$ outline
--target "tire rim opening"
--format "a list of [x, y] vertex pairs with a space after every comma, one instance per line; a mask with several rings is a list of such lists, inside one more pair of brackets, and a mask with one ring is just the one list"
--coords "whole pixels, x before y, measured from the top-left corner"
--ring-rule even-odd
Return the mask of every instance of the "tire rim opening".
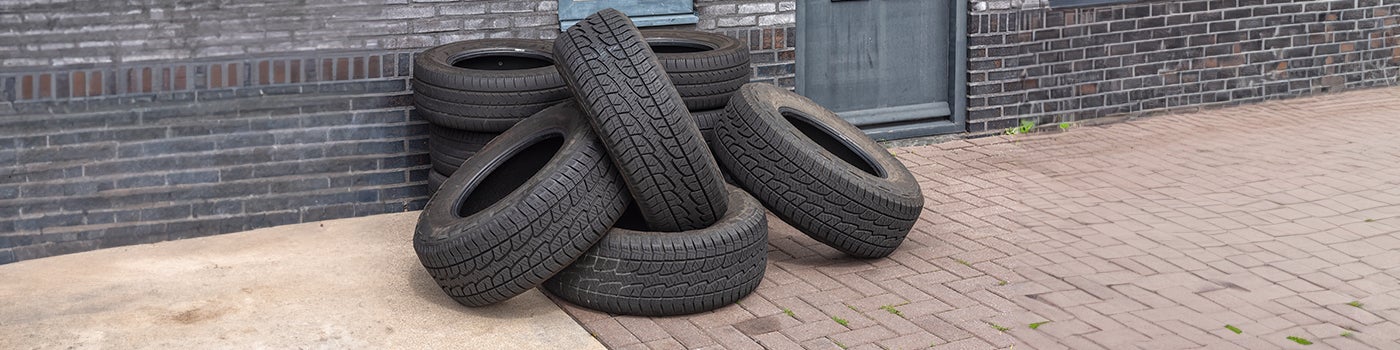
[[487, 52], [463, 55], [450, 60], [452, 66], [459, 68], [475, 70], [521, 70], [548, 67], [554, 65], [553, 59], [544, 56], [526, 52]]
[[520, 148], [505, 159], [496, 163], [481, 180], [477, 181], [462, 198], [458, 206], [458, 216], [467, 217], [487, 208], [503, 199], [537, 174], [555, 155], [561, 148], [564, 142], [563, 136], [555, 134], [538, 139], [531, 144]]
[[784, 109], [780, 111], [781, 115], [801, 133], [824, 150], [849, 164], [867, 173], [877, 177], [885, 177], [885, 172], [866, 155], [859, 151], [848, 141], [839, 137], [829, 129], [812, 122], [811, 118], [794, 110]]
[[714, 47], [698, 42], [675, 40], [658, 40], [654, 41], [648, 40], [648, 44], [654, 53], [661, 54], [692, 53], [710, 51], [714, 50]]

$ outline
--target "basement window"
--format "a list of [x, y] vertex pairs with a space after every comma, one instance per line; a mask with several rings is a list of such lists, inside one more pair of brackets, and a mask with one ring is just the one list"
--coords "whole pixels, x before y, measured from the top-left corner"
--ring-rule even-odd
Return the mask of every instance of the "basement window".
[[638, 27], [689, 24], [699, 22], [694, 10], [693, 0], [559, 0], [558, 11], [561, 31], [571, 26], [575, 23], [598, 11], [609, 8], [614, 8], [628, 15]]
[[1144, 1], [1142, 0], [1050, 0], [1050, 8], [1067, 8], [1086, 7], [1110, 5], [1133, 3]]

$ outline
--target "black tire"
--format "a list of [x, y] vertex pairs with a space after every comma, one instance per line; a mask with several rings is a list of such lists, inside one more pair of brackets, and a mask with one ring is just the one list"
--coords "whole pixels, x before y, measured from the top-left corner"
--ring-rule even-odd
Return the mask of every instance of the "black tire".
[[731, 70], [736, 67], [748, 67], [750, 63], [750, 54], [748, 46], [743, 42], [735, 38], [721, 34], [683, 30], [649, 29], [642, 32], [646, 41], [668, 74], [685, 73], [713, 73], [723, 71], [730, 71], [729, 75], [715, 75], [710, 80], [690, 82], [675, 82], [679, 84], [707, 83], [729, 80], [742, 76], [751, 75], [751, 69]]
[[727, 201], [719, 170], [694, 121], [637, 29], [625, 15], [613, 9], [606, 9], [585, 18], [560, 35], [555, 44], [558, 67], [586, 114], [590, 124], [600, 136], [649, 225], [658, 231], [680, 231], [707, 227], [724, 214]]
[[713, 133], [713, 129], [715, 126], [723, 116], [725, 111], [722, 107], [721, 109], [716, 109], [700, 111], [692, 111], [691, 113], [696, 121], [697, 126], [700, 130], [704, 139], [711, 144], [714, 142]]
[[752, 66], [744, 65], [714, 71], [692, 72], [668, 72], [668, 77], [672, 80], [673, 84], [680, 85], [706, 84], [731, 80], [741, 78], [748, 81], [752, 76]]
[[800, 95], [769, 84], [749, 84], [739, 90], [726, 108], [726, 114], [714, 128], [715, 156], [742, 187], [749, 191], [778, 216], [808, 235], [847, 254], [858, 257], [881, 257], [889, 255], [900, 245], [922, 211], [923, 198], [920, 188], [911, 173], [884, 148], [835, 114]]
[[737, 39], [721, 34], [680, 30], [657, 29], [642, 31], [648, 44], [653, 50], [689, 109], [693, 111], [724, 107], [732, 93], [751, 79], [752, 71], [750, 65], [749, 48]]
[[735, 303], [756, 289], [762, 279], [766, 265], [767, 249], [767, 220], [762, 206], [748, 194], [737, 188], [728, 187], [728, 212], [711, 227], [681, 232], [650, 232], [633, 227], [640, 225], [640, 216], [633, 207], [603, 239], [573, 264], [543, 284], [542, 288], [564, 300], [592, 309], [617, 314], [656, 316], [687, 314], [710, 310]]
[[429, 194], [430, 196], [436, 192], [446, 180], [449, 177], [435, 170], [429, 169], [428, 173], [429, 173], [427, 181], [429, 188]]
[[552, 89], [509, 92], [482, 92], [450, 89], [436, 86], [415, 79], [412, 83], [414, 94], [423, 95], [439, 100], [461, 104], [490, 106], [513, 105], [527, 105], [545, 103], [559, 103], [572, 97], [566, 86], [560, 86]]
[[464, 161], [477, 153], [498, 134], [494, 133], [484, 133], [452, 129], [435, 125], [429, 124], [429, 155], [434, 169], [443, 174], [452, 174]]
[[553, 65], [554, 61], [551, 43], [546, 40], [516, 39], [483, 39], [455, 42], [431, 48], [418, 55], [414, 61], [413, 77], [419, 81], [446, 89], [482, 92], [500, 92], [513, 93], [529, 91], [556, 89], [563, 86], [564, 82]]
[[676, 85], [677, 89], [689, 110], [701, 110], [723, 108], [727, 103], [730, 97], [741, 87], [749, 82], [748, 76], [733, 80], [708, 84], [684, 85]]
[[415, 107], [424, 108], [464, 118], [493, 119], [513, 119], [517, 121], [530, 116], [537, 112], [561, 102], [562, 101], [552, 101], [533, 104], [507, 105], [470, 105], [441, 100], [422, 94], [416, 94], [414, 97]]
[[[509, 129], [517, 123], [524, 119], [522, 118], [485, 118], [467, 117], [425, 108], [420, 105], [415, 107], [414, 112], [422, 119], [427, 121], [431, 124], [461, 130], [470, 130], [482, 132], [502, 132]], [[419, 99], [415, 99], [415, 103]]]
[[538, 285], [573, 262], [597, 241], [622, 214], [630, 202], [630, 198], [601, 144], [573, 104], [562, 104], [544, 111], [498, 137], [447, 179], [428, 202], [415, 229], [414, 248], [423, 266], [448, 295], [465, 306], [482, 306], [506, 300]]

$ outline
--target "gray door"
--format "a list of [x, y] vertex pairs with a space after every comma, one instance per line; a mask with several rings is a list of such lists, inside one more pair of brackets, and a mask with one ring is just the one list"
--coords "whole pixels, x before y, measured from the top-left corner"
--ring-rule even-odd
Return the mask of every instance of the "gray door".
[[877, 139], [903, 138], [964, 131], [965, 42], [964, 27], [967, 1], [917, 0], [798, 0], [798, 34], [797, 91], [839, 114]]

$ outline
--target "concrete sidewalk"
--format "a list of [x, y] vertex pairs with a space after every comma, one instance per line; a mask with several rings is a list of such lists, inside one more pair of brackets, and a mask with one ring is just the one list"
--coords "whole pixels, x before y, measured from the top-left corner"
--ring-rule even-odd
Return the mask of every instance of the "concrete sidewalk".
[[0, 265], [0, 349], [63, 348], [79, 349], [176, 348], [200, 349], [217, 348], [381, 348], [385, 349], [426, 348], [518, 349], [539, 348], [602, 349], [599, 343], [537, 290], [487, 308], [465, 308], [450, 300], [421, 268], [409, 242], [419, 212], [413, 212], [285, 226], [217, 236], [109, 249]]
[[[1367, 90], [1071, 129], [1067, 132], [995, 137], [892, 150], [921, 180], [927, 209], [903, 246], [888, 259], [850, 259], [773, 219], [767, 275], [757, 291], [737, 304], [706, 313], [668, 318], [620, 317], [564, 305], [609, 347], [624, 349], [670, 349], [716, 347], [735, 349], [1116, 349], [1400, 349], [1400, 130], [1400, 88]], [[1305, 346], [1288, 337], [1314, 343]]]

